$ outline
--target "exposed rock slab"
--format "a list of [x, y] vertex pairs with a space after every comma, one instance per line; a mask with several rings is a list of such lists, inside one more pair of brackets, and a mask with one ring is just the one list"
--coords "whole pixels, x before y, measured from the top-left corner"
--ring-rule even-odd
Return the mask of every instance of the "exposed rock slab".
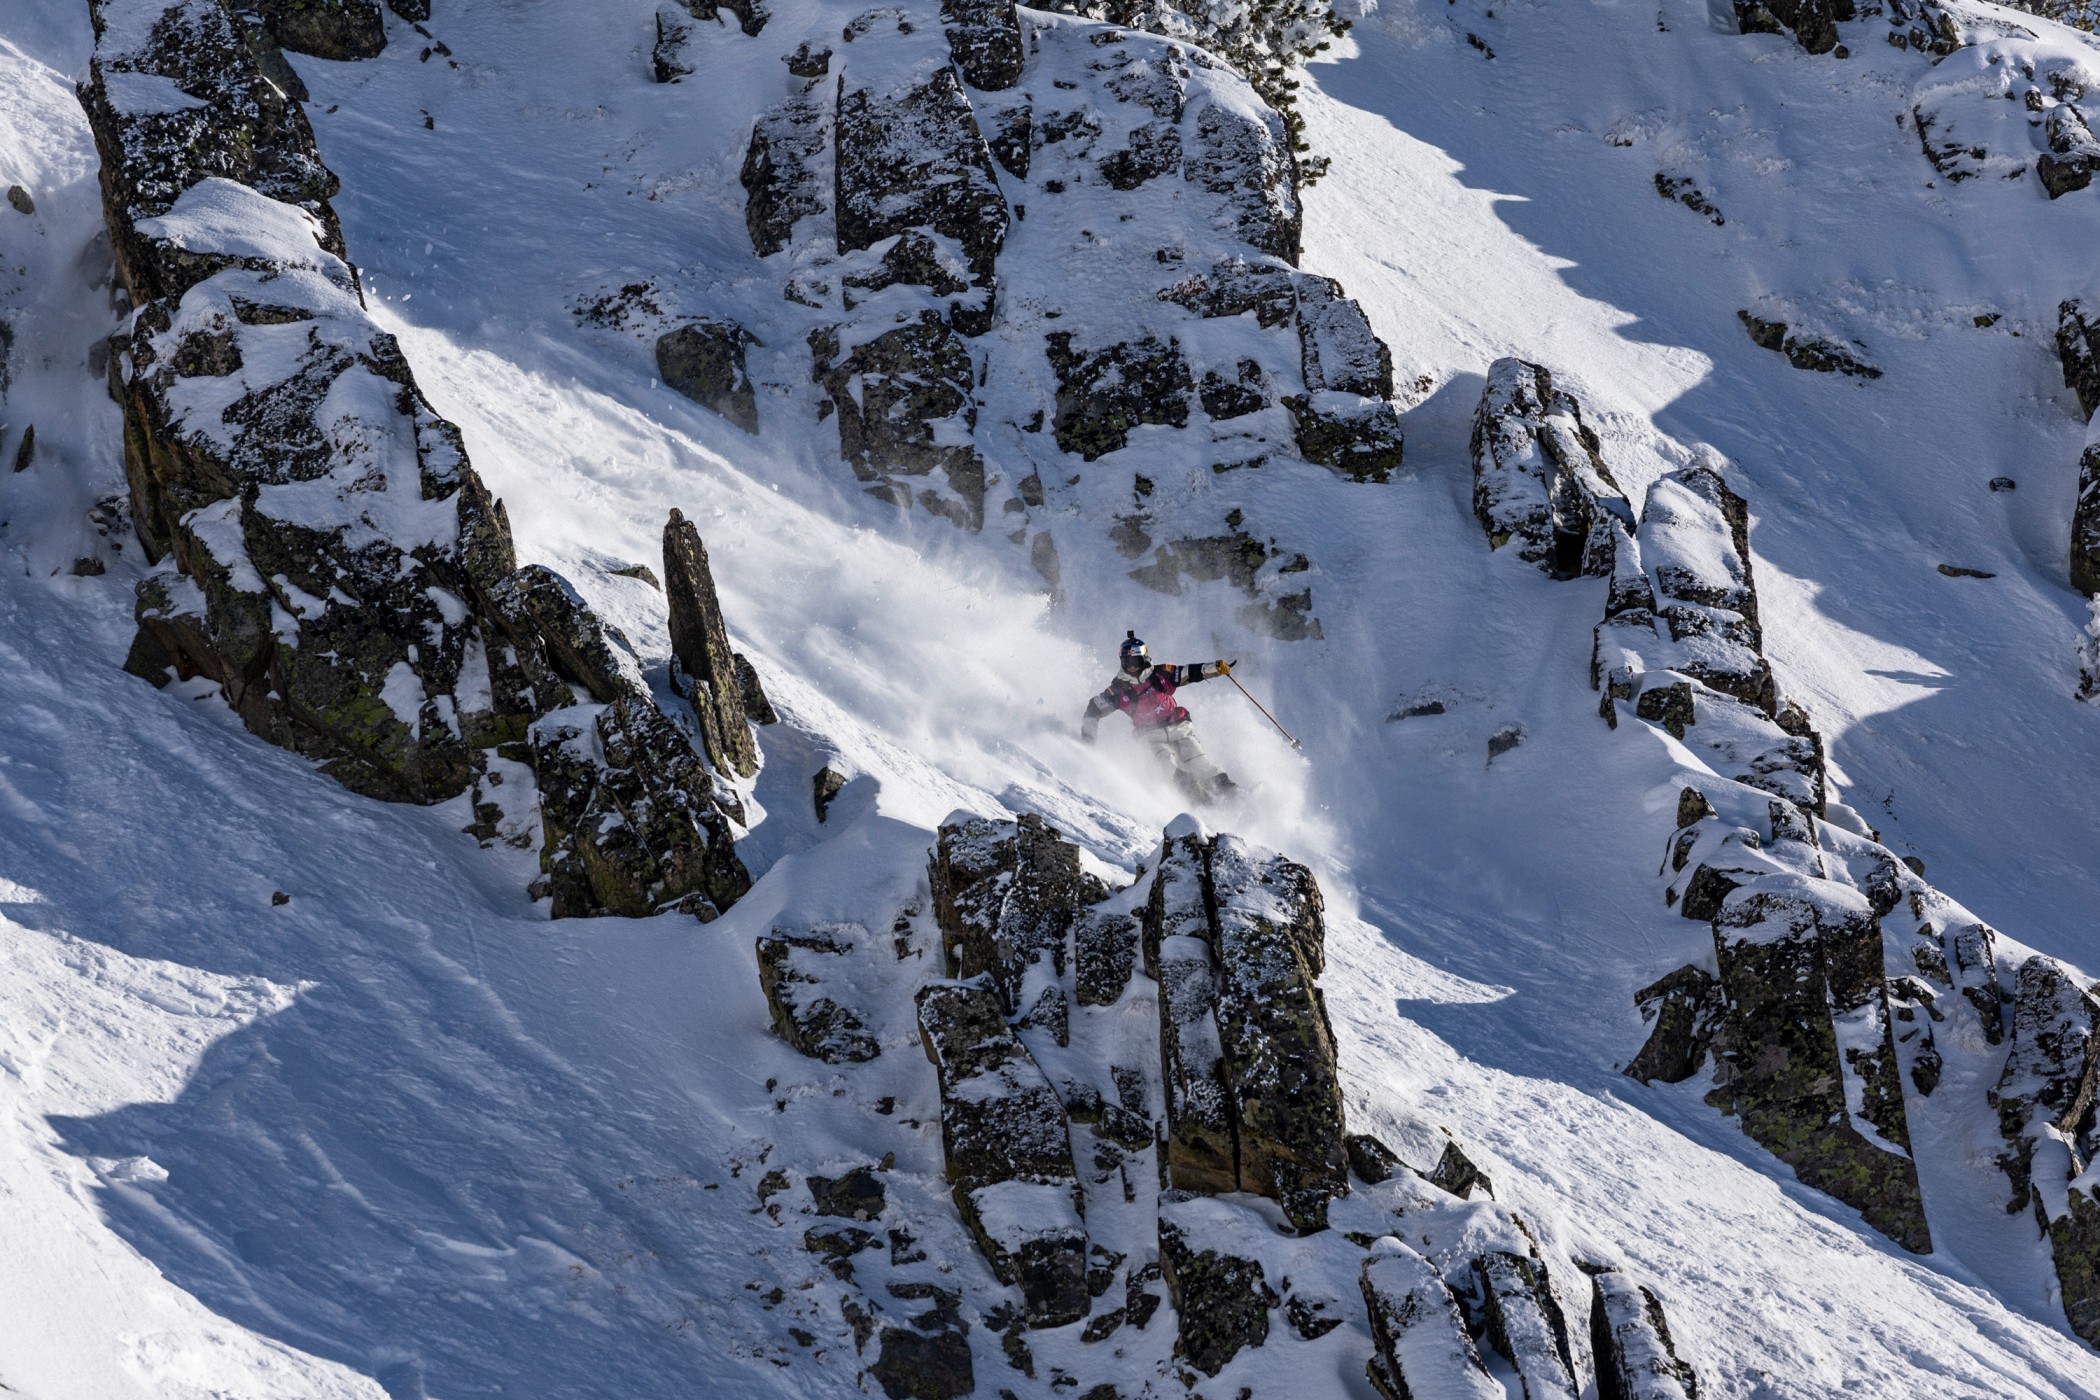
[[1471, 446], [1474, 475], [1474, 509], [1495, 549], [1514, 539], [1520, 556], [1558, 577], [1611, 574], [1620, 525], [1631, 526], [1631, 510], [1602, 457], [1600, 439], [1582, 420], [1580, 403], [1542, 366], [1507, 357], [1492, 364], [1473, 422]]
[[1614, 1270], [1592, 1275], [1591, 1338], [1599, 1400], [1696, 1400], [1699, 1389], [1695, 1370], [1677, 1357], [1662, 1304], [1653, 1291]]
[[1059, 1326], [1084, 1317], [1090, 1305], [1086, 1283], [1087, 1237], [1079, 1216], [1080, 1189], [1073, 1163], [1066, 1111], [1054, 1089], [1006, 1021], [999, 998], [983, 985], [941, 981], [922, 989], [917, 999], [922, 1043], [941, 1080], [943, 1143], [948, 1175], [959, 1211], [996, 1275], [1021, 1291], [1027, 1318], [1035, 1326]]
[[1433, 1264], [1397, 1238], [1380, 1239], [1362, 1266], [1361, 1284], [1376, 1350], [1367, 1370], [1371, 1382], [1385, 1400], [1500, 1400], [1505, 1391], [1485, 1371], [1457, 1300]]
[[746, 369], [746, 347], [755, 342], [747, 330], [732, 323], [702, 319], [667, 333], [657, 341], [655, 352], [659, 374], [666, 386], [710, 409], [747, 433], [757, 434], [759, 426], [755, 389]]
[[834, 933], [816, 930], [800, 933], [777, 930], [757, 941], [760, 984], [769, 1006], [775, 1031], [801, 1054], [830, 1063], [858, 1063], [878, 1057], [881, 1048], [857, 1013], [834, 997], [852, 984], [847, 944]]
[[1162, 1201], [1159, 1222], [1160, 1265], [1178, 1320], [1176, 1354], [1205, 1375], [1215, 1376], [1241, 1349], [1263, 1346], [1269, 1335], [1269, 1312], [1282, 1301], [1269, 1284], [1260, 1261], [1232, 1253], [1231, 1233], [1214, 1229], [1214, 1222], [1200, 1209], [1185, 1208], [1193, 1203]]
[[1575, 1400], [1582, 1388], [1576, 1380], [1565, 1320], [1550, 1288], [1544, 1265], [1534, 1256], [1488, 1250], [1475, 1259], [1488, 1337], [1519, 1374], [1525, 1400]]
[[698, 721], [708, 759], [721, 771], [747, 777], [758, 771], [758, 757], [736, 654], [730, 645], [706, 550], [696, 526], [674, 507], [663, 531], [664, 580], [672, 651]]
[[[836, 118], [836, 242], [840, 253], [866, 248], [882, 239], [922, 226], [961, 244], [976, 280], [989, 282], [1010, 221], [985, 142], [953, 68], [943, 66], [915, 85], [884, 91], [852, 86], [847, 78], [841, 79]], [[925, 178], [929, 168], [941, 173], [938, 179]]]
[[917, 321], [885, 332], [846, 351], [837, 332], [820, 332], [812, 336], [816, 380], [825, 387], [838, 419], [841, 456], [871, 491], [901, 506], [915, 499], [909, 481], [940, 473], [946, 492], [923, 486], [917, 489], [918, 504], [968, 530], [983, 527], [986, 465], [971, 441], [976, 427], [975, 362], [964, 340], [937, 314], [928, 310]]

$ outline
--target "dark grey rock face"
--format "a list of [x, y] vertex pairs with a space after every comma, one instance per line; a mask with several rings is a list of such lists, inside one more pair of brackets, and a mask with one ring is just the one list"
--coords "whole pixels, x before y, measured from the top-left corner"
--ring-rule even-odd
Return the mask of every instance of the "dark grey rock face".
[[979, 818], [941, 828], [930, 873], [935, 913], [955, 974], [966, 979], [988, 975], [1010, 1012], [1020, 1013], [1020, 986], [1029, 968], [1040, 961], [1061, 975], [1066, 964], [1067, 931], [1085, 906], [1098, 902], [1108, 891], [1080, 868], [1078, 848], [1032, 813], [1010, 823]]
[[1679, 1083], [1689, 1078], [1705, 1064], [1711, 1033], [1711, 1019], [1720, 1010], [1715, 979], [1702, 968], [1689, 964], [1635, 993], [1635, 1000], [1644, 1020], [1654, 1025], [1648, 1040], [1623, 1072], [1643, 1083]]
[[2087, 1156], [2093, 1148], [2095, 1094], [2100, 1092], [2100, 1000], [2072, 981], [2063, 965], [2043, 956], [2032, 956], [2020, 965], [2014, 977], [2012, 1044], [2003, 1073], [1990, 1095], [2010, 1150], [2000, 1161], [2014, 1185], [2012, 1206], [2024, 1207], [2031, 1198], [2032, 1167], [2037, 1140], [2052, 1132], [2080, 1144]]
[[1324, 1228], [1327, 1202], [1346, 1186], [1343, 1115], [1332, 1035], [1315, 981], [1323, 965], [1321, 898], [1309, 871], [1289, 861], [1252, 850], [1236, 838], [1176, 835], [1164, 842], [1144, 920], [1145, 958], [1160, 982], [1162, 1063], [1168, 1107], [1167, 1172], [1175, 1187], [1206, 1192], [1245, 1190], [1276, 1199], [1299, 1230]]
[[1542, 366], [1507, 357], [1492, 364], [1473, 422], [1471, 448], [1474, 473], [1474, 509], [1495, 549], [1514, 539], [1521, 557], [1558, 577], [1612, 574], [1620, 527], [1632, 527], [1632, 512], [1602, 456], [1600, 439], [1583, 421], [1579, 402]]
[[1591, 1338], [1599, 1400], [1696, 1400], [1699, 1390], [1695, 1369], [1678, 1358], [1661, 1301], [1654, 1292], [1613, 1270], [1592, 1275]]
[[1028, 1320], [1034, 1326], [1061, 1326], [1085, 1316], [1090, 1305], [1086, 1274], [1088, 1240], [1078, 1212], [1081, 1194], [1072, 1158], [1066, 1109], [1026, 1048], [1009, 1027], [998, 995], [979, 985], [941, 981], [923, 989], [917, 998], [922, 1043], [940, 1078], [946, 1171], [959, 1210], [996, 1275], [1021, 1291]]
[[1293, 396], [1285, 401], [1293, 414], [1296, 446], [1306, 461], [1331, 467], [1356, 481], [1384, 483], [1402, 463], [1404, 435], [1396, 412], [1389, 403], [1374, 401], [1331, 404], [1318, 399]]
[[2073, 584], [2090, 596], [2100, 596], [2100, 441], [2088, 445], [2080, 459], [2078, 490], [2071, 529], [2070, 573]]
[[984, 521], [985, 471], [983, 458], [968, 442], [976, 427], [975, 363], [961, 336], [937, 315], [926, 311], [918, 321], [897, 328], [842, 353], [838, 334], [821, 332], [811, 337], [816, 376], [829, 395], [839, 422], [841, 456], [876, 495], [902, 506], [915, 498], [905, 479], [940, 473], [948, 488], [945, 493], [920, 487], [916, 498], [923, 507], [965, 529], [980, 530]]
[[2056, 339], [2065, 385], [2076, 393], [2082, 415], [2089, 419], [2100, 406], [2100, 308], [2086, 298], [2072, 298], [2059, 303]]
[[1246, 243], [1295, 265], [1300, 255], [1302, 214], [1297, 196], [1295, 170], [1282, 117], [1266, 109], [1257, 117], [1212, 103], [1197, 113], [1195, 141], [1184, 161], [1184, 176], [1210, 193], [1227, 197], [1227, 231]]
[[1361, 1283], [1376, 1349], [1368, 1367], [1368, 1377], [1384, 1400], [1500, 1400], [1505, 1391], [1484, 1369], [1459, 1303], [1432, 1263], [1395, 1238], [1380, 1240], [1362, 1266]]
[[764, 258], [780, 251], [791, 242], [797, 220], [823, 211], [827, 206], [827, 191], [821, 168], [829, 136], [826, 106], [810, 95], [793, 98], [756, 121], [739, 178], [746, 192], [746, 221], [755, 252]]
[[719, 10], [727, 9], [734, 17], [740, 30], [748, 37], [758, 36], [770, 18], [770, 12], [760, 0], [682, 0], [693, 19], [720, 22]]
[[[990, 153], [953, 69], [943, 67], [917, 86], [884, 93], [852, 86], [842, 77], [837, 104], [835, 198], [838, 251], [852, 252], [913, 228], [927, 228], [961, 245], [976, 281], [989, 284], [1011, 217], [991, 166]], [[929, 163], [947, 175], [932, 182], [922, 176]]]
[[788, 933], [777, 930], [757, 941], [760, 982], [769, 1006], [775, 1031], [800, 1053], [827, 1063], [858, 1063], [878, 1057], [881, 1048], [858, 1014], [833, 995], [846, 993], [852, 983], [846, 961], [847, 948], [838, 938], [822, 932]]
[[1139, 933], [1138, 920], [1128, 915], [1084, 908], [1074, 915], [1071, 926], [1075, 960], [1075, 994], [1081, 1005], [1112, 1005], [1122, 997], [1135, 965]]
[[1269, 1312], [1282, 1301], [1267, 1282], [1261, 1262], [1209, 1247], [1199, 1224], [1178, 1220], [1163, 1209], [1159, 1225], [1160, 1265], [1178, 1319], [1177, 1354], [1203, 1374], [1214, 1376], [1244, 1348], [1263, 1346], [1269, 1335]]
[[1132, 429], [1145, 424], [1185, 427], [1193, 385], [1192, 373], [1177, 341], [1148, 337], [1095, 349], [1075, 348], [1071, 333], [1057, 332], [1047, 337], [1047, 353], [1058, 382], [1054, 429], [1059, 447], [1090, 461], [1126, 446]]
[[682, 686], [692, 703], [709, 761], [722, 771], [748, 777], [758, 771], [758, 756], [735, 652], [731, 649], [706, 550], [696, 527], [673, 508], [663, 534], [664, 577], [672, 652], [683, 678]]
[[760, 430], [755, 390], [746, 370], [745, 350], [754, 340], [742, 326], [704, 319], [669, 332], [658, 340], [655, 352], [659, 373], [667, 387], [709, 408], [749, 434]]
[[1018, 83], [1025, 58], [1023, 38], [1014, 0], [942, 0], [941, 19], [956, 67], [970, 87], [987, 92], [1004, 90]]
[[[1880, 930], [1866, 907], [1850, 908], [1803, 886], [1790, 890], [1776, 877], [1731, 896], [1713, 922], [1725, 996], [1728, 1048], [1717, 1055], [1718, 1096], [1737, 1114], [1745, 1131], [1794, 1168], [1801, 1180], [1857, 1208], [1873, 1226], [1916, 1253], [1931, 1248], [1915, 1166], [1908, 1154], [1908, 1135], [1879, 969]], [[1880, 1044], [1861, 1048], [1856, 1029], [1842, 1054], [1833, 1015], [1850, 1021], [1864, 1009]], [[1856, 1128], [1846, 1107], [1847, 1075], [1859, 1080], [1873, 1140]]]
[[386, 41], [384, 21], [378, 0], [238, 0], [260, 17], [277, 43], [284, 48], [331, 60], [357, 60], [375, 57], [383, 51]]
[[750, 889], [750, 877], [735, 853], [727, 820], [714, 797], [714, 782], [680, 730], [643, 695], [623, 693], [606, 706], [557, 711], [534, 724], [530, 737], [547, 837], [541, 862], [551, 884], [554, 918], [606, 913], [640, 917], [674, 907], [708, 921]]
[[2051, 107], [2045, 120], [2045, 135], [2049, 150], [2038, 158], [2037, 173], [2051, 199], [2090, 187], [2096, 169], [2100, 169], [2100, 145], [2080, 108], [2067, 102]]
[[1388, 1180], [1406, 1168], [1396, 1153], [1376, 1136], [1368, 1134], [1349, 1134], [1344, 1141], [1344, 1149], [1350, 1169], [1358, 1179], [1368, 1184], [1376, 1184]]

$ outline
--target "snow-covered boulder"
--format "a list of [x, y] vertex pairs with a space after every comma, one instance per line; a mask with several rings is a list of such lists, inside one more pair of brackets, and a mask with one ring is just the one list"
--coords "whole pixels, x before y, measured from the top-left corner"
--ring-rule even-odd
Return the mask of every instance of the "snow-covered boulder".
[[839, 929], [797, 933], [777, 930], [756, 940], [761, 988], [769, 1005], [775, 1032], [802, 1054], [830, 1063], [859, 1063], [879, 1056], [880, 1045], [868, 1031], [859, 1013], [836, 999], [852, 983], [846, 938], [862, 931]]
[[1654, 1292], [1615, 1270], [1593, 1273], [1590, 1329], [1599, 1400], [1693, 1400], [1699, 1393], [1695, 1369], [1678, 1358], [1662, 1304]]
[[830, 208], [828, 171], [824, 167], [831, 131], [831, 108], [813, 93], [821, 73], [807, 79], [808, 91], [793, 96], [755, 120], [739, 179], [746, 192], [746, 223], [756, 254], [766, 258], [789, 246], [798, 220], [823, 213]]
[[2003, 1071], [1991, 1094], [2009, 1150], [2000, 1161], [2014, 1185], [2013, 1203], [2016, 1208], [2029, 1202], [2038, 1149], [2045, 1143], [2062, 1144], [2051, 1155], [2069, 1151], [2071, 1172], [2058, 1159], [2055, 1175], [2068, 1176], [2092, 1156], [2096, 1094], [2100, 1096], [2100, 998], [2075, 980], [2069, 967], [2038, 954], [2023, 961], [2014, 975], [2011, 1045]]
[[1474, 509], [1495, 549], [1514, 539], [1520, 556], [1558, 577], [1611, 574], [1619, 526], [1632, 529], [1632, 512], [1601, 454], [1598, 435], [1583, 422], [1580, 403], [1544, 367], [1511, 357], [1493, 363], [1473, 421], [1471, 448], [1474, 477]]
[[1029, 969], [1040, 961], [1060, 976], [1068, 965], [1067, 932], [1081, 911], [1106, 896], [1106, 887], [1082, 869], [1079, 849], [1037, 816], [1029, 814], [1009, 822], [973, 817], [941, 827], [929, 872], [935, 912], [954, 974], [965, 979], [987, 976], [1011, 1013], [1022, 1012], [1022, 987]]
[[2096, 169], [2100, 169], [2100, 140], [2096, 138], [2082, 110], [2067, 101], [2049, 109], [2045, 122], [2045, 137], [2048, 148], [2037, 160], [2038, 176], [2052, 199], [2090, 187]]
[[1368, 1366], [1368, 1378], [1386, 1400], [1499, 1400], [1506, 1392], [1486, 1373], [1457, 1301], [1433, 1264], [1395, 1237], [1378, 1240], [1362, 1267], [1361, 1284], [1376, 1350]]
[[1180, 428], [1187, 424], [1193, 388], [1191, 370], [1178, 342], [1154, 337], [1096, 347], [1075, 346], [1073, 333], [1060, 331], [1046, 337], [1046, 354], [1058, 381], [1053, 426], [1059, 447], [1088, 461], [1124, 448], [1133, 428], [1149, 423]]
[[2076, 394], [2082, 414], [2089, 420], [2100, 407], [2100, 296], [2089, 295], [2065, 299], [2059, 304], [2056, 340], [2065, 386]]
[[1635, 993], [1635, 1002], [1644, 1021], [1654, 1025], [1648, 1039], [1623, 1072], [1644, 1083], [1677, 1083], [1689, 1078], [1705, 1064], [1711, 1033], [1711, 1021], [1720, 1008], [1713, 976], [1698, 965], [1687, 965]]
[[1518, 1373], [1526, 1400], [1575, 1400], [1582, 1388], [1576, 1377], [1565, 1318], [1553, 1293], [1546, 1267], [1535, 1255], [1489, 1250], [1475, 1259], [1487, 1337]]
[[1006, 1020], [998, 996], [979, 984], [939, 981], [924, 988], [917, 997], [921, 1041], [940, 1081], [946, 1171], [958, 1209], [996, 1275], [1020, 1290], [1031, 1326], [1059, 1326], [1086, 1316], [1090, 1303], [1087, 1287], [1087, 1236], [1079, 1214], [1080, 1188], [1074, 1168], [1066, 1112], [1056, 1092]]

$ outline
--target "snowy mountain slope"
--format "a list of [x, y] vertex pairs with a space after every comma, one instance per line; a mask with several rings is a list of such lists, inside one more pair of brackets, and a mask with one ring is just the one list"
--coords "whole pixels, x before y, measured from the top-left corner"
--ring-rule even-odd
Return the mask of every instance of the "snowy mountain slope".
[[[773, 1381], [749, 1352], [793, 1345], [714, 1260], [748, 1250], [762, 1279], [824, 1278], [767, 1225], [696, 1196], [712, 1180], [726, 1202], [745, 1178], [723, 1179], [768, 1078], [815, 1088], [829, 1082], [761, 1033], [750, 938], [776, 918], [887, 920], [910, 896], [931, 828], [955, 806], [1040, 809], [1110, 856], [1140, 857], [1172, 809], [1116, 745], [1086, 754], [1068, 736], [1098, 640], [1137, 617], [1192, 657], [1218, 649], [1266, 657], [1261, 687], [1309, 742], [1301, 773], [1258, 725], [1198, 691], [1206, 734], [1261, 799], [1233, 824], [1304, 858], [1317, 859], [1336, 917], [1330, 995], [1359, 1126], [1384, 1131], [1411, 1159], [1448, 1122], [1556, 1249], [1625, 1259], [1659, 1281], [1684, 1349], [1720, 1393], [2082, 1393], [2090, 1354], [2055, 1332], [2043, 1270], [2002, 1232], [1901, 1260], [1831, 1202], [1798, 1185], [1685, 1090], [1635, 1089], [1613, 1067], [1638, 1043], [1632, 988], [1692, 955], [1705, 935], [1660, 907], [1649, 872], [1681, 759], [1596, 719], [1582, 684], [1602, 589], [1555, 583], [1488, 553], [1466, 512], [1469, 384], [1448, 387], [1410, 415], [1409, 472], [1386, 489], [1342, 482], [1272, 493], [1278, 537], [1316, 539], [1327, 641], [1266, 644], [1235, 632], [1216, 590], [1163, 602], [1122, 582], [1105, 541], [1061, 535], [1063, 612], [1046, 613], [1022, 554], [988, 554], [938, 520], [905, 528], [856, 504], [822, 439], [786, 433], [751, 443], [576, 332], [565, 303], [636, 270], [748, 260], [736, 184], [740, 148], [719, 127], [642, 108], [694, 92], [645, 86], [637, 38], [649, 13], [607, 42], [602, 21], [466, 8], [433, 24], [462, 69], [418, 63], [411, 42], [366, 66], [302, 64], [324, 152], [346, 180], [345, 223], [377, 303], [509, 506], [528, 556], [558, 561], [656, 657], [652, 595], [588, 567], [602, 558], [649, 558], [667, 505], [701, 519], [734, 620], [777, 698], [812, 733], [769, 735], [767, 819], [743, 845], [755, 871], [793, 850], [723, 923], [696, 938], [689, 924], [538, 924], [518, 894], [523, 876], [465, 842], [440, 815], [374, 808], [259, 750], [211, 706], [158, 699], [113, 672], [55, 698], [21, 690], [10, 714], [63, 712], [44, 731], [125, 736], [117, 761], [91, 747], [24, 743], [29, 807], [144, 846], [121, 867], [179, 913], [119, 911], [89, 874], [111, 858], [64, 823], [9, 835], [22, 880], [49, 900], [15, 917], [280, 986], [310, 980], [352, 992], [341, 1021], [263, 1023], [266, 1054], [233, 1095], [209, 1073], [166, 1109], [68, 1126], [82, 1155], [132, 1153], [179, 1167], [149, 1201], [103, 1197], [128, 1242], [235, 1323], [377, 1376], [396, 1393], [457, 1393], [489, 1379], [492, 1358], [544, 1390], [852, 1385], [852, 1367], [821, 1361]], [[2058, 463], [2063, 492], [2077, 441], [2042, 414], [2008, 423], [2020, 458], [1972, 427], [1980, 402], [1942, 389], [2018, 381], [2062, 411], [2043, 334], [2032, 328], [1979, 363], [1927, 359], [1924, 387], [1901, 388], [1902, 360], [1874, 344], [1889, 375], [1869, 387], [1803, 375], [1743, 337], [1689, 266], [1667, 296], [1646, 291], [1678, 259], [1624, 255], [1622, 281], [1587, 284], [1583, 269], [1622, 265], [1603, 246], [1566, 270], [1549, 255], [1590, 236], [1575, 218], [1510, 234], [1434, 153], [1393, 137], [1329, 141], [1338, 169], [1309, 196], [1308, 266], [1339, 274], [1370, 305], [1400, 377], [1476, 374], [1505, 350], [1563, 364], [1610, 427], [1720, 444], [1750, 481], [1774, 658], [1812, 705], [1845, 774], [1905, 772], [1938, 730], [1867, 734], [1933, 705], [1877, 710], [1898, 698], [1874, 671], [1948, 667], [1950, 612], [1971, 634], [2019, 638], [2016, 678], [1955, 713], [1974, 743], [2009, 711], [2062, 761], [2018, 767], [1992, 823], [1971, 817], [1990, 787], [1943, 781], [1951, 798], [1884, 831], [1923, 834], [1934, 877], [2024, 942], [2077, 958], [2074, 885], [1988, 874], [2008, 848], [2075, 864], [2084, 811], [2070, 777], [2086, 713], [2066, 699], [2076, 600], [2052, 590], [2062, 548], [2027, 461]], [[1989, 582], [1928, 577], [1935, 588], [2013, 584], [2056, 601], [2010, 614], [1918, 607], [1867, 542], [1967, 540], [1974, 512], [1856, 484], [1969, 442], [1988, 475], [2020, 475], [2039, 568], [2008, 543]], [[1321, 70], [1314, 124], [1376, 131], [1375, 99], [1343, 107], [1352, 65], [1374, 65], [1383, 92], [1501, 73], [1409, 11], [1365, 24], [1361, 55]], [[92, 385], [40, 437], [58, 454], [10, 486], [37, 579], [84, 547], [63, 542], [114, 418]], [[115, 663], [129, 633], [119, 588], [65, 577], [41, 583], [10, 629], [25, 678]], [[1493, 65], [1526, 63], [1519, 114], [1550, 71], [1621, 71], [1607, 46], [1648, 34], [1637, 6], [1507, 11]], [[1720, 230], [1654, 198], [1651, 173], [1603, 142], [1532, 205], [1610, 211], [1612, 230], [1652, 227], [1655, 249], [1694, 247]], [[863, 1113], [790, 1098], [797, 1170], [821, 1170], [888, 1151]], [[1680, 20], [1674, 55], [1723, 91], [1764, 63], [1809, 63], [1774, 40], [1719, 35]], [[801, 807], [819, 750], [879, 779], [873, 810], [841, 836]], [[1428, 104], [1404, 108], [1406, 129], [1525, 189], [1523, 151], [1560, 148], [1483, 131], [1476, 149]], [[690, 144], [641, 179], [684, 180], [694, 193], [662, 215], [589, 167], [646, 143]], [[564, 1253], [614, 1277], [636, 1234], [671, 1263], [615, 1301], [559, 1284]], [[202, 836], [140, 830], [126, 811], [193, 809], [196, 784], [233, 794]], [[308, 1213], [315, 1180], [337, 1179], [362, 1218], [323, 1215], [309, 1251], [280, 1220]], [[898, 1135], [903, 1175], [924, 1202], [940, 1193], [925, 1134]], [[1385, 244], [1451, 252], [1443, 268], [1399, 275], [1360, 257]], [[86, 241], [93, 194], [40, 206], [55, 239]], [[907, 1052], [850, 1090], [931, 1094]], [[1922, 157], [1899, 141], [1858, 167], [1923, 180]], [[631, 1343], [712, 1302], [728, 1326]], [[439, 105], [473, 78], [493, 94], [478, 125]], [[1683, 331], [1650, 349], [1617, 334], [1630, 311]], [[255, 1132], [329, 1167], [257, 1166]], [[1858, 398], [1902, 391], [1862, 445]], [[1399, 700], [1433, 694], [1445, 714], [1385, 723]], [[1735, 367], [1726, 392], [1701, 388], [1695, 354]], [[1348, 1329], [1337, 1384], [1351, 1386], [1368, 1343]], [[1524, 745], [1486, 764], [1486, 738], [1514, 721]], [[78, 30], [45, 42], [69, 70], [84, 55]], [[314, 919], [282, 944], [258, 946], [253, 929]], [[986, 1342], [980, 1373], [1024, 1386]], [[348, 852], [324, 882], [306, 851]], [[577, 242], [615, 246], [575, 274]], [[686, 1004], [696, 987], [723, 999], [708, 1017]], [[654, 1199], [630, 1200], [622, 1181], [651, 1176]]]

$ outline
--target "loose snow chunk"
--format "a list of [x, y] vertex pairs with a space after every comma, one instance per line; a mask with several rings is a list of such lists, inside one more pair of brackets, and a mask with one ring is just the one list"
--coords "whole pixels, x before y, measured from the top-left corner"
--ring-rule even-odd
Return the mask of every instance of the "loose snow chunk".
[[[186, 252], [314, 267], [341, 266], [340, 261], [320, 248], [321, 221], [304, 209], [270, 198], [232, 180], [212, 176], [185, 190], [166, 214], [137, 220], [136, 227], [143, 236], [166, 241]], [[143, 75], [117, 75], [136, 80]]]
[[406, 661], [398, 661], [390, 669], [380, 693], [383, 700], [398, 719], [413, 732], [417, 731], [422, 707], [427, 697], [422, 681]]

